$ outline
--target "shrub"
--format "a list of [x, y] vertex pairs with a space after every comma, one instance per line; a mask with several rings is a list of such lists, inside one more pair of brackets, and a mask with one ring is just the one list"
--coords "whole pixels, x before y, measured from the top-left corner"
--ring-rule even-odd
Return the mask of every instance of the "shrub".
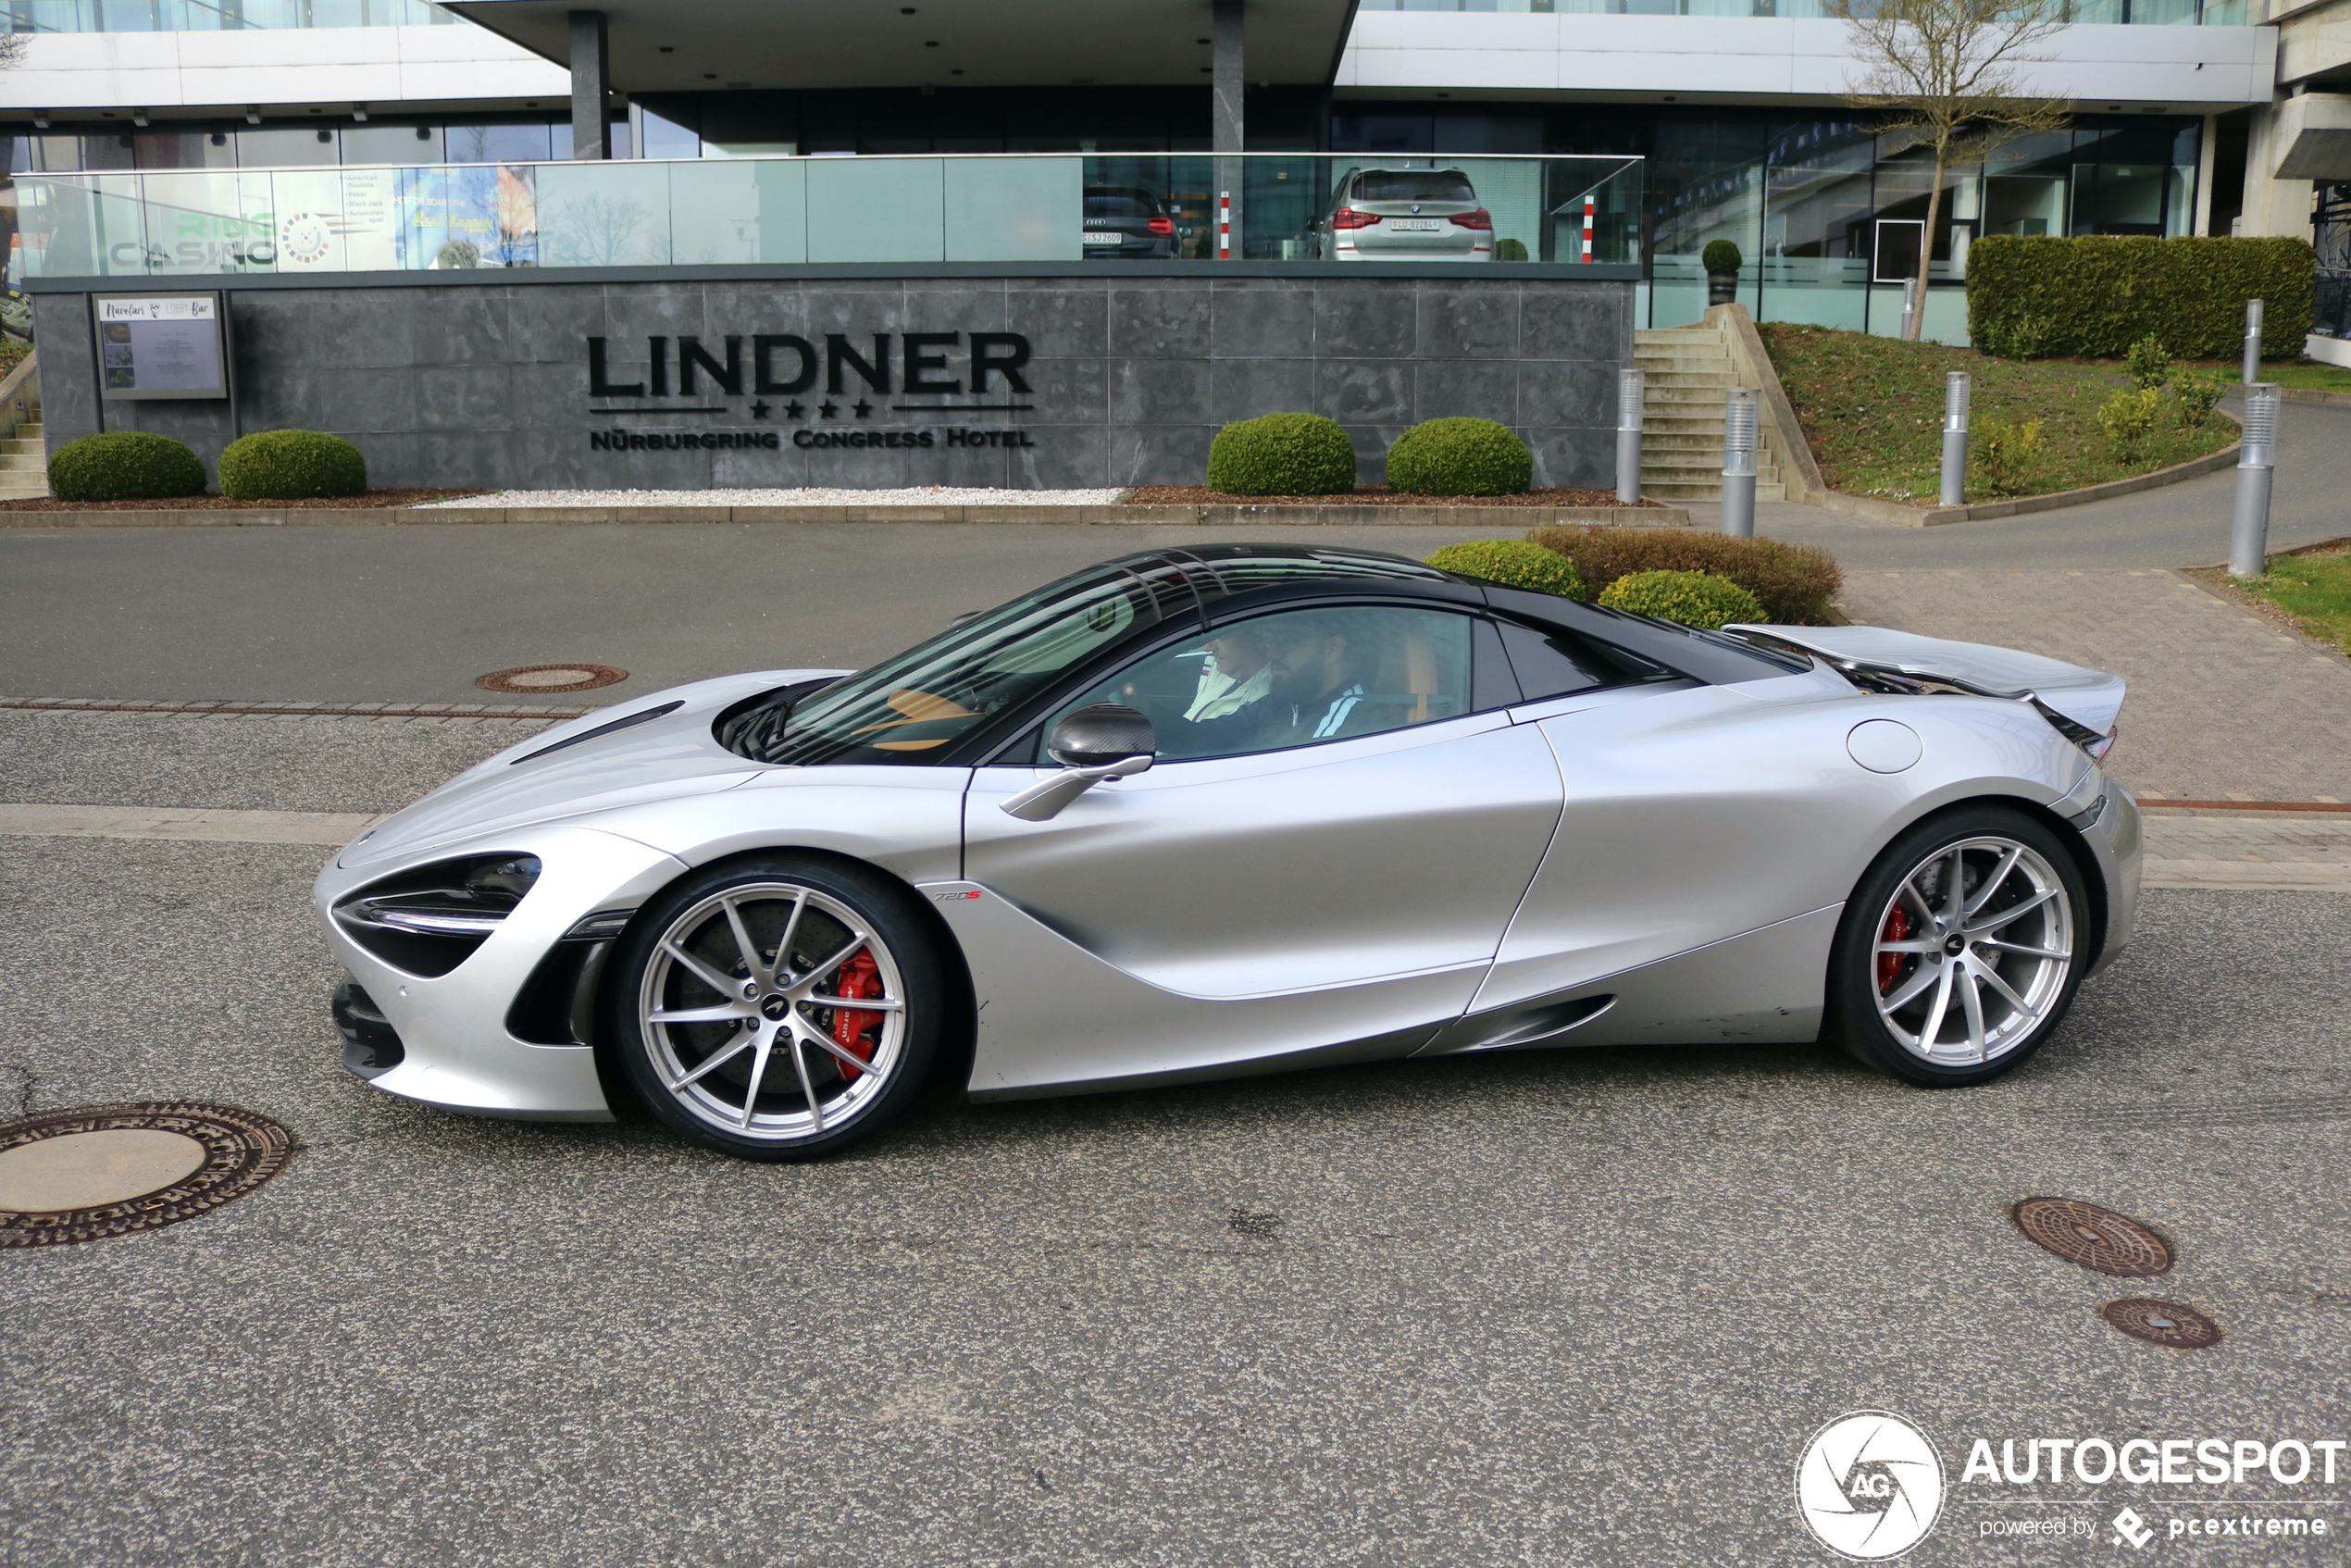
[[1631, 574], [1615, 581], [1599, 597], [1598, 603], [1605, 607], [1636, 612], [1713, 631], [1727, 624], [1761, 622], [1767, 617], [1755, 596], [1728, 579], [1703, 572], [1660, 570]]
[[2115, 461], [2127, 465], [2136, 461], [2139, 448], [2155, 423], [2159, 405], [2159, 394], [2152, 390], [2115, 393], [2099, 410], [2096, 420]]
[[1758, 538], [1740, 538], [1686, 529], [1556, 525], [1531, 529], [1526, 539], [1565, 556], [1575, 566], [1587, 591], [1598, 594], [1626, 575], [1661, 569], [1708, 572], [1729, 579], [1753, 594], [1771, 621], [1785, 625], [1836, 625], [1835, 603], [1843, 582], [1835, 559], [1821, 548]]
[[1309, 413], [1276, 413], [1225, 426], [1213, 440], [1205, 479], [1210, 491], [1225, 493], [1260, 495], [1350, 493], [1356, 486], [1356, 455], [1350, 440], [1336, 422]]
[[2207, 423], [2214, 408], [2234, 379], [2222, 373], [2191, 368], [2177, 371], [2172, 378], [2171, 392], [2180, 404], [2183, 419], [2192, 427], [2201, 427]]
[[1491, 495], [1525, 492], [1532, 485], [1532, 458], [1527, 446], [1506, 427], [1489, 420], [1452, 417], [1426, 421], [1406, 431], [1387, 452], [1387, 481], [1392, 489], [1404, 493], [1437, 495]]
[[158, 434], [138, 431], [115, 431], [84, 436], [66, 444], [50, 459], [47, 478], [58, 499], [81, 502], [159, 499], [203, 495], [207, 482], [203, 463], [186, 444]]
[[1499, 262], [1517, 261], [1522, 262], [1528, 260], [1528, 252], [1524, 241], [1507, 237], [1496, 241], [1494, 259]]
[[1718, 239], [1708, 243], [1701, 254], [1701, 264], [1703, 270], [1709, 273], [1736, 273], [1743, 266], [1743, 255], [1736, 244], [1727, 239]]
[[283, 429], [245, 436], [224, 449], [218, 463], [222, 494], [239, 500], [282, 500], [357, 495], [367, 490], [366, 459], [355, 445], [335, 436], [308, 430]]
[[2127, 372], [2140, 391], [2159, 390], [2172, 374], [2172, 360], [2157, 336], [2151, 333], [2131, 343], [2125, 356]]
[[2035, 316], [2021, 314], [2003, 317], [1987, 324], [1984, 333], [1976, 339], [1976, 346], [1994, 357], [2017, 361], [2024, 361], [2046, 356], [2051, 334], [2047, 322]]
[[1986, 488], [1996, 495], [2011, 496], [2029, 492], [2043, 452], [2043, 420], [2032, 417], [2011, 423], [1987, 418], [1978, 421], [1973, 444]]
[[1445, 546], [1426, 558], [1426, 564], [1440, 569], [1501, 585], [1580, 600], [1588, 597], [1574, 564], [1555, 552], [1526, 541], [1496, 540], [1466, 542]]
[[2132, 343], [2152, 334], [2173, 355], [2189, 359], [2235, 359], [2242, 347], [2245, 303], [2255, 296], [2266, 300], [2262, 355], [2282, 359], [2298, 355], [2312, 321], [2316, 256], [2307, 242], [2295, 238], [2140, 237], [2046, 238], [1994, 235], [1979, 240], [1969, 249], [1967, 291], [1972, 341], [2002, 357], [2033, 357], [2014, 350], [2016, 323], [2028, 318], [2042, 324], [2047, 335], [2039, 353], [2102, 358], [2121, 357]]

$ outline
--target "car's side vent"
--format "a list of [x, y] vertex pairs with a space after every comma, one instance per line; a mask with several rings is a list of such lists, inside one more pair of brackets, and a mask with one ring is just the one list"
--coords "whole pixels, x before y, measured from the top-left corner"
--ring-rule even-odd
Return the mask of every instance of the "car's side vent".
[[373, 885], [343, 899], [332, 911], [339, 926], [358, 946], [390, 965], [420, 977], [438, 977], [456, 968], [496, 931], [535, 883], [542, 867], [532, 856], [495, 855], [472, 857], [432, 865]]

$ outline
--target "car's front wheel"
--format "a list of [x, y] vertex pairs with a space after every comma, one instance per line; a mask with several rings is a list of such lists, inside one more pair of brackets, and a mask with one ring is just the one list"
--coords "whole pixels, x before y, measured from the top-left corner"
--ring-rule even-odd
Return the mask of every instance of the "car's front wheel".
[[737, 1157], [766, 1161], [804, 1159], [838, 1150], [895, 1119], [917, 1095], [935, 1058], [945, 1000], [939, 961], [895, 884], [867, 868], [813, 856], [772, 855], [728, 863], [683, 878], [641, 912], [615, 952], [601, 1037], [625, 1077], [658, 1119], [697, 1143]]
[[1908, 831], [1883, 853], [1857, 887], [1843, 919], [1828, 974], [1826, 1034], [1857, 1057], [1907, 1081], [1929, 1087], [1960, 1087], [1988, 1080], [2020, 1064], [2046, 1040], [2067, 1011], [2083, 977], [2090, 932], [2090, 910], [2080, 869], [2050, 828], [2022, 812], [1982, 805], [1937, 816]]

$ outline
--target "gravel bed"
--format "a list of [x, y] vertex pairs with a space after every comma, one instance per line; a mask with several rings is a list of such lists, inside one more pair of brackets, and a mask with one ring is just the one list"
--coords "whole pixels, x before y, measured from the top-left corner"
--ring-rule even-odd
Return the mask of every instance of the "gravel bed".
[[1114, 504], [1126, 493], [1121, 489], [1043, 490], [943, 487], [891, 489], [847, 489], [577, 490], [514, 490], [495, 492], [430, 504], [442, 508], [527, 508], [530, 507], [683, 506], [1006, 505], [1069, 505]]

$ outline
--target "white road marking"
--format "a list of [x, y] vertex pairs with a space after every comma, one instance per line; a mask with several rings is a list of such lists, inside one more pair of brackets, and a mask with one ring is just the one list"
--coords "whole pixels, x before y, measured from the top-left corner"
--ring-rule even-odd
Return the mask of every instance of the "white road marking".
[[383, 817], [369, 814], [0, 803], [0, 836], [98, 838], [333, 846], [343, 846]]

